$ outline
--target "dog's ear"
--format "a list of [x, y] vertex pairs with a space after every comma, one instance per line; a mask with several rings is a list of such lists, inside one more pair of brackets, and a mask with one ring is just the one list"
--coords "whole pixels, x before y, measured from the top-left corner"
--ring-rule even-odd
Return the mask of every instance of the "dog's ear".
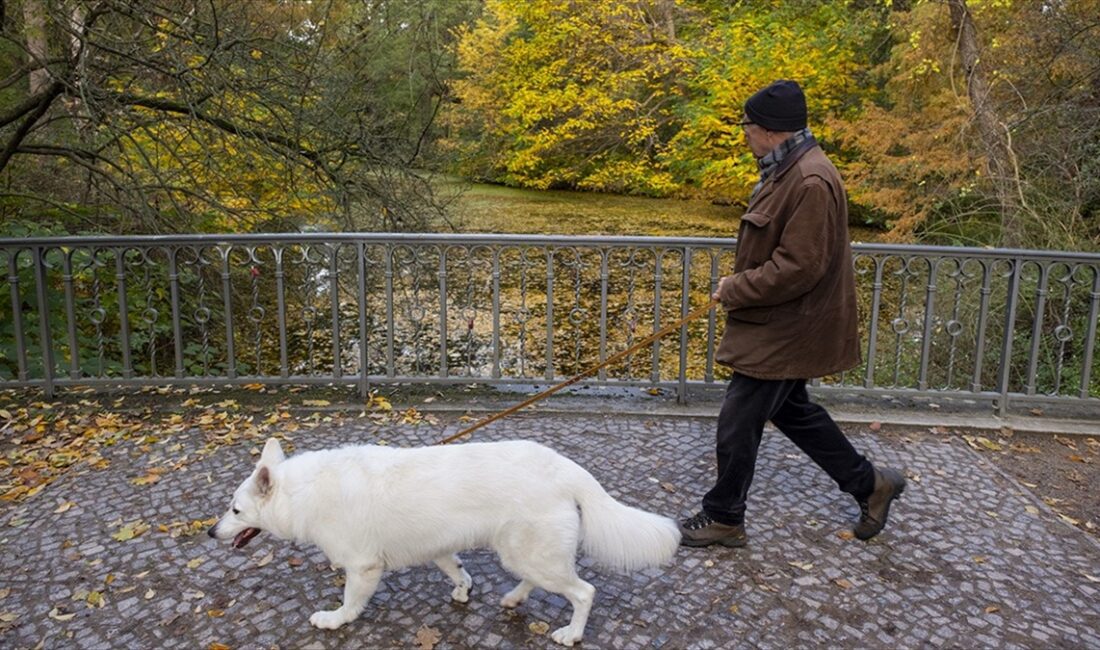
[[256, 479], [256, 488], [260, 496], [267, 496], [272, 491], [272, 482], [271, 471], [266, 465], [262, 465], [259, 469]]
[[272, 437], [267, 440], [261, 455], [260, 462], [269, 465], [274, 465], [285, 460], [285, 455], [278, 440]]

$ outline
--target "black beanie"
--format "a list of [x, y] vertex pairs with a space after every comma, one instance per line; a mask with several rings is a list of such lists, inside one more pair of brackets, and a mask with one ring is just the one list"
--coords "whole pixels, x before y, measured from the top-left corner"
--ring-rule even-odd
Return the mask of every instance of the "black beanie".
[[746, 101], [744, 110], [750, 121], [770, 131], [789, 132], [799, 131], [807, 126], [807, 113], [805, 97], [797, 82], [788, 80], [778, 80], [753, 95]]

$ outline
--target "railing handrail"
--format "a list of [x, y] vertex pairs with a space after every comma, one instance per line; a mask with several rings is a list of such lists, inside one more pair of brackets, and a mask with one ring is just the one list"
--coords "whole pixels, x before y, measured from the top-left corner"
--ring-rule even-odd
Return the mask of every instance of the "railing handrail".
[[[300, 233], [228, 234], [143, 235], [38, 236], [21, 238], [0, 238], [0, 248], [51, 247], [74, 245], [124, 246], [129, 245], [169, 245], [267, 243], [289, 240], [293, 242], [353, 242], [439, 244], [480, 244], [593, 245], [629, 245], [731, 247], [737, 243], [735, 238], [598, 235], [543, 235], [472, 233], [314, 232]], [[900, 253], [946, 257], [991, 258], [1021, 258], [1042, 260], [1100, 262], [1100, 252], [953, 246], [853, 242], [854, 249], [871, 253]]]

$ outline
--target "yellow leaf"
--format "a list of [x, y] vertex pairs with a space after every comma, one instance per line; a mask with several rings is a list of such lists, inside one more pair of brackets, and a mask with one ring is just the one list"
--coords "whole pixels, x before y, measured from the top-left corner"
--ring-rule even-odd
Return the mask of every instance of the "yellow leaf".
[[60, 514], [65, 512], [69, 510], [76, 503], [72, 501], [66, 501], [57, 507], [53, 512], [56, 514]]
[[1001, 610], [1000, 609], [999, 607], [994, 605], [992, 605], [985, 608], [985, 612], [988, 613], [993, 613]]
[[150, 588], [146, 591], [144, 595], [144, 599], [149, 600], [153, 598], [156, 594], [155, 590], [154, 590]]
[[213, 642], [208, 646], [208, 650], [231, 650], [230, 646], [220, 643]]
[[529, 630], [535, 634], [541, 635], [545, 635], [549, 630], [549, 624], [545, 622], [541, 621], [536, 621], [529, 624]]
[[19, 616], [19, 614], [12, 612], [4, 612], [0, 614], [0, 622], [9, 623], [15, 621]]
[[64, 621], [68, 621], [75, 617], [76, 613], [61, 613], [58, 607], [54, 607], [48, 614], [49, 617], [56, 620], [64, 622]]
[[211, 609], [207, 611], [208, 616], [214, 618], [219, 618], [225, 616], [225, 611], [220, 609]]
[[194, 569], [200, 566], [206, 561], [206, 557], [199, 557], [192, 560], [188, 562], [186, 566], [190, 569]]
[[1039, 510], [1037, 507], [1030, 505], [1026, 506], [1025, 507], [1025, 511], [1033, 515], [1037, 515], [1039, 514]]
[[836, 585], [842, 589], [848, 589], [852, 587], [852, 583], [846, 579], [842, 578], [837, 578], [833, 580]]
[[118, 541], [128, 541], [137, 537], [149, 530], [149, 526], [140, 521], [135, 521], [121, 527], [118, 531], [110, 536]]
[[326, 400], [303, 400], [303, 405], [306, 406], [320, 407], [329, 406], [330, 402]]
[[90, 606], [95, 607], [101, 607], [104, 605], [104, 601], [103, 597], [101, 593], [97, 591], [92, 591], [86, 596], [86, 601]]

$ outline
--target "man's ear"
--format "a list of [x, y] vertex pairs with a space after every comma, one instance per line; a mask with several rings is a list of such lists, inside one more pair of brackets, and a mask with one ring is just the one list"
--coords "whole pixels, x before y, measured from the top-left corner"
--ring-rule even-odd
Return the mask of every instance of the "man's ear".
[[267, 440], [261, 455], [260, 463], [272, 466], [285, 460], [285, 455], [278, 440], [272, 437]]
[[271, 473], [269, 468], [265, 465], [262, 465], [259, 469], [257, 477], [255, 482], [256, 488], [260, 496], [265, 497], [270, 494], [273, 486]]

